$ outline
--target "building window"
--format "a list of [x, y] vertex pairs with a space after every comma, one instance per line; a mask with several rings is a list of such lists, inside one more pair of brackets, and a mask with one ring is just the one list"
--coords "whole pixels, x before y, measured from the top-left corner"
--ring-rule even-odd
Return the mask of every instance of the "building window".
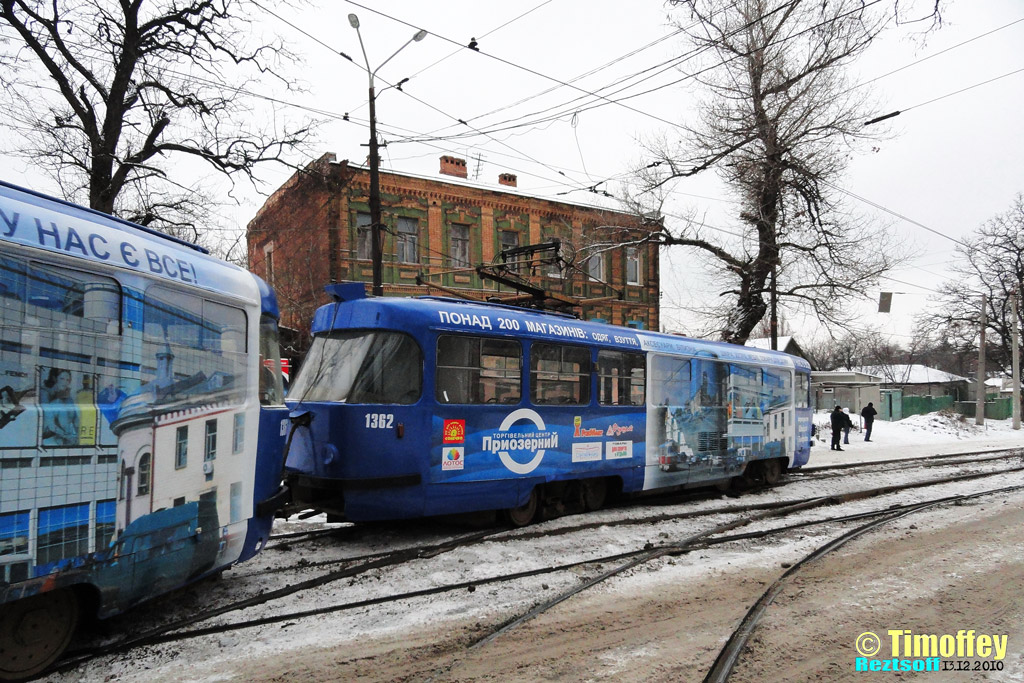
[[138, 486], [137, 491], [139, 496], [149, 495], [151, 487], [151, 480], [152, 458], [151, 454], [145, 453], [140, 458], [138, 466]]
[[39, 510], [37, 542], [37, 566], [67, 558], [83, 555], [89, 552], [89, 523], [90, 503], [47, 508]]
[[0, 556], [26, 554], [29, 550], [29, 531], [30, 511], [20, 511], [0, 515]]
[[187, 465], [188, 437], [188, 425], [178, 427], [176, 431], [175, 454], [175, 469], [184, 469]]
[[274, 243], [271, 242], [264, 246], [266, 280], [271, 287], [275, 286], [274, 269]]
[[217, 438], [217, 420], [208, 420], [205, 424], [205, 450], [204, 461], [211, 461], [216, 458]]
[[626, 284], [638, 285], [641, 284], [640, 279], [640, 250], [636, 247], [626, 247]]
[[548, 266], [546, 274], [548, 277], [555, 278], [563, 278], [563, 273], [562, 269], [563, 265], [561, 258], [565, 255], [564, 242], [560, 240], [558, 249]]
[[371, 215], [366, 213], [357, 213], [356, 220], [357, 229], [356, 232], [356, 258], [363, 260], [370, 260], [372, 257]]
[[[508, 230], [502, 230], [499, 235], [501, 252], [508, 250], [519, 248], [519, 232]], [[510, 256], [506, 261], [514, 264], [510, 267], [513, 272], [520, 272], [520, 267], [514, 263], [520, 256]]]
[[107, 547], [113, 537], [115, 528], [116, 501], [112, 500], [101, 500], [96, 503], [95, 550], [100, 550]]
[[237, 454], [242, 452], [244, 445], [244, 437], [245, 413], [237, 413], [234, 415], [233, 424], [232, 453]]
[[419, 223], [417, 219], [404, 217], [397, 218], [397, 259], [399, 263], [406, 263], [413, 264], [418, 263], [418, 237]]
[[586, 264], [587, 273], [590, 279], [600, 281], [604, 281], [604, 255], [599, 253], [588, 258]]
[[452, 224], [450, 232], [450, 258], [453, 267], [470, 267], [470, 248], [469, 235], [470, 231], [468, 225]]

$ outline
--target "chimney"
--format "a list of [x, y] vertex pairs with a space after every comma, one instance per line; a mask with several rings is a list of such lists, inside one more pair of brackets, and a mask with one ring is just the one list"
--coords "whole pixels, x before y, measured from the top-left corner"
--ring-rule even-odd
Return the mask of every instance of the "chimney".
[[440, 173], [466, 179], [468, 176], [467, 165], [465, 159], [458, 158], [445, 155], [440, 158]]
[[498, 178], [499, 184], [512, 187], [517, 187], [517, 175], [510, 173], [501, 173]]

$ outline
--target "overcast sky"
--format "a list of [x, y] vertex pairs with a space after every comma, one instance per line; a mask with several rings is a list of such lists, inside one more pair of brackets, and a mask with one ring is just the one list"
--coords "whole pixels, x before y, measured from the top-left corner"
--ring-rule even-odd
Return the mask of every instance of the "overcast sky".
[[[442, 153], [465, 157], [478, 183], [496, 186], [500, 172], [516, 173], [521, 192], [585, 203], [612, 204], [583, 188], [605, 181], [599, 188], [615, 191], [617, 181], [644, 158], [637, 141], [679, 132], [673, 124], [692, 118], [693, 86], [686, 78], [687, 65], [666, 70], [657, 66], [686, 50], [667, 18], [667, 6], [651, 0], [530, 0], [514, 2], [383, 0], [361, 3], [323, 0], [301, 11], [283, 14], [276, 3], [265, 3], [267, 24], [290, 42], [306, 61], [298, 74], [308, 92], [289, 98], [294, 104], [330, 114], [315, 149], [360, 163], [366, 159], [367, 77], [358, 39], [345, 15], [357, 13], [371, 68], [377, 68], [421, 28], [431, 35], [406, 47], [377, 72], [377, 125], [388, 145], [382, 152], [382, 166], [397, 171], [436, 176]], [[890, 316], [878, 315], [868, 305], [850, 315], [900, 335], [909, 333], [909, 321], [947, 271], [954, 243], [916, 224], [957, 239], [993, 215], [1005, 211], [1024, 184], [1024, 136], [1020, 135], [1020, 107], [1024, 93], [1024, 5], [1015, 0], [953, 0], [944, 12], [944, 26], [924, 43], [908, 39], [909, 31], [894, 31], [876, 44], [858, 66], [855, 80], [871, 82], [881, 114], [896, 110], [905, 112], [890, 121], [893, 137], [853, 161], [844, 188], [870, 202], [850, 201], [891, 226], [918, 255], [912, 267], [898, 272], [882, 288], [897, 292]], [[669, 326], [694, 332], [698, 324], [681, 307], [699, 303], [706, 294], [689, 252], [677, 247], [662, 252], [663, 316]], [[729, 228], [735, 211], [712, 175], [677, 184], [669, 212], [697, 211], [712, 224]], [[45, 191], [55, 189], [18, 160], [0, 156], [2, 177]], [[229, 228], [242, 230], [263, 199], [241, 187], [243, 204], [223, 219]], [[264, 174], [270, 191], [288, 177], [286, 171]], [[279, 106], [277, 117], [302, 116], [303, 109]], [[601, 90], [610, 99], [625, 101], [610, 103], [584, 93]], [[407, 77], [402, 91], [382, 89]], [[464, 48], [475, 37], [479, 52]]]

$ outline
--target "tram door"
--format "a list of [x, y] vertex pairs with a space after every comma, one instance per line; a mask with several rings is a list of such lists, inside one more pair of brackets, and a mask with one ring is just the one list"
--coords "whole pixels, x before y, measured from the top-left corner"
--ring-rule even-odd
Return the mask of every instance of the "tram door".
[[726, 436], [728, 427], [727, 400], [728, 365], [710, 359], [696, 358], [692, 360], [691, 385], [692, 390], [691, 411], [692, 419], [690, 436], [693, 447], [690, 470], [690, 482], [711, 478], [722, 468], [726, 453]]

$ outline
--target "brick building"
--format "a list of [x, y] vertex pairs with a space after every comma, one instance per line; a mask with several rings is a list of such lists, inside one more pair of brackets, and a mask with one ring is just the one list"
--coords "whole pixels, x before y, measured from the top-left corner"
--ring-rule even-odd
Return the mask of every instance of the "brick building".
[[[467, 174], [465, 160], [445, 156], [440, 159], [445, 180], [381, 171], [382, 223], [382, 281], [385, 296], [436, 294], [509, 302], [536, 299], [527, 292], [541, 290], [553, 293], [551, 301], [581, 318], [646, 329], [659, 329], [659, 269], [657, 245], [647, 240], [660, 226], [647, 224], [632, 214], [526, 196], [516, 191], [516, 175], [502, 173], [493, 188], [461, 181]], [[250, 269], [274, 286], [282, 312], [282, 325], [299, 331], [295, 352], [304, 353], [313, 311], [328, 300], [322, 287], [329, 282], [364, 281], [369, 292], [372, 275], [368, 169], [326, 154], [295, 174], [272, 195], [246, 227]], [[534, 254], [515, 248], [551, 243], [557, 239], [560, 248]], [[527, 285], [525, 290], [509, 286], [514, 282]]]

